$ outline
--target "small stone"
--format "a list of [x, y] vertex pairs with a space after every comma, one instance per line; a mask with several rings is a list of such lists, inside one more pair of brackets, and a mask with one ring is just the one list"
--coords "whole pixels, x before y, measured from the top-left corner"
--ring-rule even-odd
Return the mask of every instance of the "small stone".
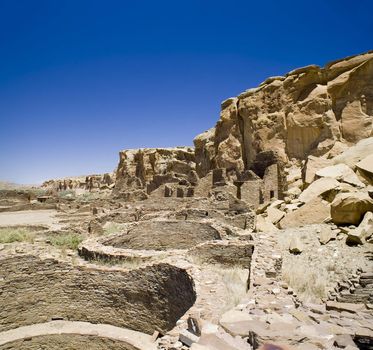
[[289, 252], [296, 255], [299, 254], [301, 254], [303, 250], [303, 245], [298, 236], [293, 236], [293, 238], [291, 240], [289, 247]]

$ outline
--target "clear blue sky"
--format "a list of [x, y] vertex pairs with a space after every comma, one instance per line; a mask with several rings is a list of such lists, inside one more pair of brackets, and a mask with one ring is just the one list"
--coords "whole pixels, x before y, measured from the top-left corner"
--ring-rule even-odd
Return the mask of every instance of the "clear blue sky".
[[0, 179], [24, 183], [35, 183], [50, 178], [110, 171], [116, 168], [119, 150], [126, 148], [191, 145], [194, 136], [214, 125], [218, 118], [221, 101], [259, 83], [269, 76], [280, 75], [294, 68], [314, 63], [322, 65], [331, 60], [373, 49], [373, 0], [348, 1], [342, 0], [288, 1], [273, 0], [261, 1], [221, 1], [215, 0], [159, 1], [33, 0], [0, 0]]

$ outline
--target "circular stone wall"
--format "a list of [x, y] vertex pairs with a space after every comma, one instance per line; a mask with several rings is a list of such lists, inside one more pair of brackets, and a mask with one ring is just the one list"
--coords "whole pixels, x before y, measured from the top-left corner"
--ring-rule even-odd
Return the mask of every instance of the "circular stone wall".
[[123, 342], [101, 337], [70, 334], [65, 334], [63, 335], [50, 335], [34, 337], [5, 344], [0, 346], [0, 350], [41, 350], [39, 349], [58, 350], [86, 349], [93, 350], [134, 350], [139, 349]]
[[202, 242], [221, 239], [219, 232], [209, 224], [205, 223], [190, 221], [144, 221], [132, 228], [126, 233], [118, 235], [103, 242], [104, 245], [113, 247], [140, 250], [156, 250], [179, 249], [188, 249]]
[[21, 326], [45, 322], [55, 319], [60, 319], [68, 321], [85, 321], [93, 323], [102, 323], [131, 329], [150, 334], [157, 330], [164, 333], [173, 328], [178, 320], [194, 303], [196, 299], [193, 280], [185, 270], [168, 264], [157, 264], [140, 269], [136, 269], [125, 272], [118, 270], [109, 270], [74, 266], [51, 259], [41, 259], [34, 256], [25, 255], [0, 259], [0, 296], [1, 300], [0, 317], [0, 332]]

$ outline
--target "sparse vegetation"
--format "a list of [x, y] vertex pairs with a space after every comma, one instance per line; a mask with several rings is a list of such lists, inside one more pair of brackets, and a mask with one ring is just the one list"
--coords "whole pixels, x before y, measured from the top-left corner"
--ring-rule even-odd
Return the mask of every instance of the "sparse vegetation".
[[66, 190], [58, 192], [58, 197], [63, 199], [66, 198], [75, 198], [75, 192], [71, 190]]
[[284, 280], [298, 295], [302, 299], [312, 301], [326, 297], [327, 289], [330, 282], [327, 269], [317, 268], [310, 266], [305, 266], [304, 262], [296, 257], [289, 258], [283, 263], [282, 274]]
[[247, 284], [249, 271], [241, 268], [236, 267], [232, 268], [225, 268], [222, 266], [217, 265], [212, 268], [212, 271], [220, 275], [220, 277], [226, 289], [226, 293], [227, 297], [225, 307], [223, 311], [227, 311], [237, 305], [240, 301], [247, 293]]
[[108, 234], [107, 235], [121, 232], [123, 229], [123, 228], [125, 225], [113, 222], [110, 222], [104, 226], [104, 234]]
[[25, 228], [16, 228], [9, 227], [5, 228], [0, 228], [0, 243], [7, 243], [22, 242], [26, 242], [33, 243], [34, 241], [35, 233], [30, 231]]
[[88, 202], [93, 200], [100, 199], [102, 196], [103, 195], [98, 192], [85, 192], [77, 196], [77, 200], [78, 200], [82, 202]]
[[81, 242], [83, 241], [83, 237], [80, 235], [76, 233], [65, 233], [67, 234], [62, 234], [50, 236], [49, 239], [51, 245], [58, 247], [62, 249], [67, 249], [76, 250]]

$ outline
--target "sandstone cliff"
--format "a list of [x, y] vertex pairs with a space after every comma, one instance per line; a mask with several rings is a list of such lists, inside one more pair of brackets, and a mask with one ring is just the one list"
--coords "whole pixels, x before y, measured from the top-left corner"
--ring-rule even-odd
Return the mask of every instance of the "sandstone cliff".
[[257, 174], [262, 175], [264, 167], [278, 160], [285, 162], [293, 158], [303, 160], [309, 155], [321, 156], [331, 150], [336, 142], [354, 143], [372, 135], [373, 107], [373, 51], [362, 55], [350, 57], [329, 63], [324, 68], [314, 65], [294, 70], [283, 76], [269, 78], [256, 88], [248, 90], [236, 97], [228, 99], [222, 103], [220, 118], [215, 127], [203, 133], [195, 138], [196, 168], [199, 176], [204, 177], [211, 169], [218, 168], [241, 172], [247, 169], [253, 169]]
[[160, 186], [167, 183], [182, 183], [187, 184], [194, 183], [198, 180], [195, 171], [195, 160], [194, 149], [191, 147], [177, 147], [173, 148], [151, 148], [122, 150], [119, 155], [120, 159], [116, 173], [116, 182], [114, 192], [117, 194], [121, 192], [140, 190], [148, 194], [152, 192]]

